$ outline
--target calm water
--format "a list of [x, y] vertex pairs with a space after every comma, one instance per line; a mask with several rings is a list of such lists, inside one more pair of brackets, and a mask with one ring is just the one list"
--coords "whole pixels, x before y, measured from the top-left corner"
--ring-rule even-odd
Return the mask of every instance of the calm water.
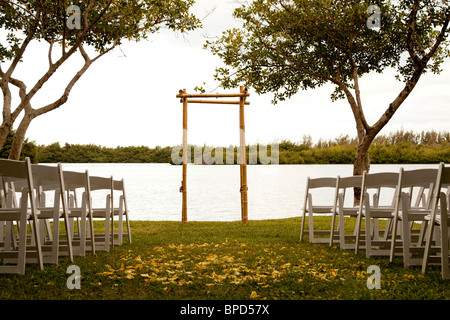
[[[116, 179], [124, 178], [125, 181], [131, 220], [160, 220], [181, 221], [181, 210], [182, 198], [179, 189], [181, 185], [182, 167], [168, 164], [63, 164], [63, 170], [83, 171], [88, 168], [90, 175], [112, 176]], [[347, 176], [352, 175], [353, 165], [279, 165], [255, 166], [248, 165], [247, 169], [248, 173], [248, 210], [249, 220], [276, 219], [300, 216], [303, 202], [304, 192], [307, 177], [339, 176]], [[240, 206], [240, 194], [239, 165], [188, 165], [187, 175], [188, 221], [235, 221], [241, 219]], [[390, 171], [398, 172], [400, 165], [371, 165], [371, 172]], [[437, 168], [437, 165], [401, 165], [407, 169], [422, 167], [428, 167]], [[325, 199], [332, 199], [330, 194], [323, 193], [319, 196]]]

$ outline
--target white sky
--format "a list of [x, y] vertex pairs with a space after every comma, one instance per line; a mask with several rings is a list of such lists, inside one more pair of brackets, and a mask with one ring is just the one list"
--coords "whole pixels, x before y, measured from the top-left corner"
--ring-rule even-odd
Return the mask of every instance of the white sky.
[[[127, 43], [95, 62], [72, 91], [68, 102], [59, 109], [34, 119], [26, 136], [40, 144], [49, 144], [54, 142], [78, 144], [94, 144], [111, 147], [120, 146], [174, 146], [182, 143], [182, 106], [176, 96], [179, 89], [187, 89], [188, 93], [194, 93], [194, 87], [205, 82], [210, 89], [218, 86], [213, 80], [214, 69], [221, 64], [219, 58], [203, 48], [206, 34], [211, 37], [217, 35], [236, 24], [232, 17], [233, 9], [236, 5], [233, 0], [198, 0], [193, 10], [199, 18], [215, 8], [214, 12], [203, 20], [203, 29], [181, 36], [167, 30], [151, 36], [148, 42]], [[290, 100], [275, 105], [271, 104], [272, 95], [258, 96], [250, 91], [250, 106], [246, 106], [246, 143], [269, 143], [286, 139], [300, 143], [304, 135], [310, 135], [316, 143], [318, 139], [331, 139], [341, 135], [355, 136], [356, 132], [354, 121], [347, 100], [333, 102], [329, 99], [334, 87], [329, 86], [318, 89], [300, 92]], [[450, 61], [446, 61], [442, 75], [424, 75], [415, 89], [381, 133], [387, 133], [401, 129], [417, 131], [427, 130], [448, 131], [450, 116]], [[208, 105], [190, 104], [189, 109], [188, 140], [190, 144], [225, 146], [239, 144], [239, 128], [238, 107], [234, 105]], [[366, 76], [361, 79], [362, 100], [369, 124], [375, 122], [401, 90], [402, 84], [394, 79], [391, 73], [375, 76]], [[37, 43], [26, 52], [25, 61], [15, 75], [18, 79], [25, 79], [30, 88], [33, 80], [47, 69], [46, 49]], [[60, 95], [69, 79], [81, 62], [77, 53], [77, 59], [60, 69], [53, 80], [44, 87], [34, 101], [34, 107], [50, 102]]]

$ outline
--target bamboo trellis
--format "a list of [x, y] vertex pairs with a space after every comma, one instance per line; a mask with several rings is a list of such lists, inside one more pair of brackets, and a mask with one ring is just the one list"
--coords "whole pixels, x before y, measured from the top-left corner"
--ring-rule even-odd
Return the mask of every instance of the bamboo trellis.
[[[232, 94], [187, 94], [186, 89], [180, 90], [178, 95], [176, 96], [183, 105], [183, 161], [182, 184], [179, 191], [182, 192], [182, 221], [187, 223], [187, 185], [186, 181], [187, 173], [187, 161], [188, 149], [187, 139], [188, 103], [226, 104], [234, 104], [239, 105], [240, 148], [240, 157], [239, 161], [240, 165], [240, 182], [241, 204], [241, 219], [243, 223], [248, 223], [248, 202], [247, 193], [248, 189], [247, 182], [246, 151], [245, 132], [245, 127], [244, 106], [250, 104], [250, 102], [245, 100], [249, 95], [247, 88], [240, 86], [240, 93]], [[227, 100], [210, 100], [207, 98], [239, 98], [239, 101]], [[195, 99], [197, 98], [204, 98], [202, 99]]]

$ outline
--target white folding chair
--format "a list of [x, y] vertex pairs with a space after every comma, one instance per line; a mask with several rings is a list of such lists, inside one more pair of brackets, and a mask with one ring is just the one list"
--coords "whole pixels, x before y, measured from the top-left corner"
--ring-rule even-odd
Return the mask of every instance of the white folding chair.
[[[122, 245], [123, 241], [123, 236], [127, 236], [129, 242], [131, 245], [131, 234], [129, 217], [129, 213], [126, 195], [125, 189], [125, 185], [124, 179], [119, 180], [113, 180], [113, 187], [114, 191], [118, 191], [121, 193], [119, 197], [119, 202], [118, 206], [114, 206], [112, 203], [114, 216], [118, 216], [118, 234], [113, 234], [114, 240], [117, 236], [117, 241], [115, 241], [115, 244]], [[124, 223], [123, 219], [124, 215], [127, 228], [127, 233], [123, 233], [123, 223]]]
[[[30, 160], [27, 156], [24, 161], [19, 161], [0, 159], [0, 175], [5, 181], [9, 178], [16, 179], [25, 179], [28, 184], [19, 191], [9, 188], [5, 188], [5, 198], [6, 202], [0, 210], [0, 221], [6, 221], [4, 246], [0, 252], [0, 257], [3, 261], [3, 265], [0, 265], [0, 273], [12, 273], [25, 274], [25, 266], [28, 261], [36, 262], [42, 271], [44, 267], [41, 244], [39, 234], [39, 222], [37, 217], [39, 213], [36, 208], [33, 178]], [[29, 218], [31, 222], [31, 226], [34, 243], [28, 246], [27, 227]], [[14, 242], [14, 227], [13, 222], [17, 222], [18, 236], [17, 248]], [[15, 191], [20, 192], [21, 196], [19, 203], [14, 204]]]
[[[392, 262], [397, 251], [401, 248], [405, 267], [421, 264], [423, 259], [417, 259], [413, 258], [414, 253], [423, 252], [424, 247], [421, 238], [420, 229], [414, 229], [414, 224], [418, 222], [423, 227], [430, 212], [429, 206], [431, 193], [430, 186], [434, 185], [437, 175], [437, 169], [419, 169], [406, 171], [400, 167], [399, 180], [396, 192], [396, 200], [393, 223], [392, 235], [396, 235], [400, 231], [401, 241], [397, 237], [391, 236], [390, 261]], [[400, 230], [397, 228], [399, 223], [402, 225]], [[424, 190], [428, 190], [428, 198]], [[413, 203], [414, 197], [416, 191], [417, 195]]]
[[[44, 263], [49, 263], [58, 264], [58, 260], [59, 256], [68, 256], [71, 262], [73, 262], [72, 235], [69, 220], [69, 210], [66, 198], [65, 184], [61, 164], [54, 166], [49, 166], [34, 164], [32, 168], [38, 202], [38, 219], [42, 222], [52, 221], [52, 226], [48, 227], [49, 233], [48, 239], [45, 238], [45, 223], [40, 223], [40, 227], [41, 243], [43, 251]], [[53, 205], [47, 204], [46, 192], [53, 192]], [[60, 219], [63, 219], [65, 230], [65, 234], [60, 232]]]
[[[332, 217], [336, 215], [337, 199], [337, 177], [309, 178], [308, 176], [306, 185], [302, 219], [300, 237], [300, 241], [303, 241], [304, 234], [308, 231], [309, 237], [309, 243], [328, 243], [333, 241], [336, 239], [331, 238], [332, 230], [332, 225], [329, 230], [314, 230], [314, 221], [313, 217], [316, 215], [329, 215]], [[313, 192], [315, 192], [315, 196], [319, 197], [318, 193], [312, 190], [316, 190], [320, 188], [319, 192], [333, 192], [330, 196], [331, 202], [329, 199], [325, 205], [321, 200], [313, 199]], [[306, 213], [308, 213], [309, 225], [308, 230], [305, 230]], [[318, 236], [325, 236], [326, 237], [315, 237]]]
[[[91, 251], [95, 255], [95, 241], [93, 224], [93, 220], [91, 212], [91, 208], [92, 202], [90, 198], [90, 193], [89, 174], [88, 170], [82, 172], [68, 171], [63, 171], [69, 208], [69, 217], [71, 221], [72, 239], [74, 250], [74, 254], [78, 256], [85, 256], [85, 251]], [[78, 204], [77, 199], [77, 192], [81, 191], [81, 205]], [[77, 227], [75, 232], [75, 222]]]
[[[353, 249], [356, 244], [356, 222], [354, 228], [353, 234], [345, 234], [345, 221], [351, 219], [356, 220], [357, 216], [358, 216], [359, 206], [355, 204], [354, 197], [348, 197], [348, 191], [353, 191], [355, 188], [360, 188], [362, 185], [362, 175], [356, 175], [358, 176], [337, 177], [337, 188], [339, 193], [337, 201], [337, 211], [332, 220], [332, 228], [331, 239], [334, 239], [335, 221], [335, 217], [338, 217], [338, 227], [339, 243], [340, 249]], [[348, 240], [349, 240], [355, 243], [347, 243]], [[332, 242], [330, 239], [330, 246], [332, 246]], [[353, 192], [349, 194], [354, 194]]]
[[[441, 264], [441, 270], [442, 278], [446, 279], [450, 279], [449, 260], [449, 226], [448, 217], [449, 209], [448, 196], [442, 189], [443, 186], [450, 184], [450, 167], [444, 165], [444, 163], [440, 163], [432, 197], [431, 207], [432, 206], [426, 240], [422, 266], [422, 273], [425, 274], [430, 264]], [[438, 235], [437, 239], [433, 239], [436, 234]], [[433, 255], [431, 251], [435, 251]]]
[[[95, 176], [89, 176], [90, 190], [89, 198], [92, 198], [92, 205], [91, 210], [93, 219], [104, 221], [104, 232], [98, 233], [94, 232], [95, 240], [95, 249], [97, 250], [109, 252], [114, 246], [114, 242], [112, 236], [114, 233], [114, 216], [112, 213], [112, 209], [114, 201], [114, 181], [112, 175], [110, 178]], [[106, 204], [103, 207], [96, 204], [102, 202]]]
[[[360, 244], [362, 219], [365, 219], [365, 243], [366, 257], [389, 255], [391, 250], [382, 248], [390, 245], [389, 232], [395, 209], [395, 191], [398, 184], [399, 173], [393, 172], [384, 172], [368, 174], [364, 171], [362, 180], [360, 206], [358, 211], [356, 239], [356, 243]], [[392, 201], [384, 205], [380, 201], [383, 191], [387, 189], [394, 191], [394, 196], [388, 196]], [[379, 220], [386, 220], [386, 227], [384, 231], [379, 230]], [[373, 195], [372, 205], [370, 202], [370, 195], [368, 191], [369, 187], [378, 191]], [[358, 254], [360, 246], [355, 245], [355, 253]]]

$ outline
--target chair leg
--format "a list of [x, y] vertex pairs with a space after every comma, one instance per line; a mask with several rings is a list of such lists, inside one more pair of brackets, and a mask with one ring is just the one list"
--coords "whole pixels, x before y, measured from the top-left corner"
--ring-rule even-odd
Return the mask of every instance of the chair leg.
[[17, 268], [17, 272], [20, 274], [25, 274], [26, 257], [26, 253], [27, 231], [27, 214], [26, 210], [21, 212], [20, 223], [22, 227], [19, 230], [19, 238], [18, 251]]
[[[371, 257], [372, 250], [372, 246], [371, 242], [372, 238], [371, 234], [366, 232], [365, 242], [366, 248], [366, 257], [369, 258]], [[369, 214], [366, 210], [365, 219], [365, 230], [370, 230], [371, 226], [371, 222], [370, 213]]]
[[118, 240], [117, 244], [120, 245], [122, 245], [123, 239], [123, 199], [121, 195], [119, 203], [119, 214], [118, 221], [119, 225], [118, 226]]
[[[335, 227], [335, 221], [337, 216], [339, 218], [338, 212], [333, 212], [332, 215], [332, 219], [330, 231], [330, 239], [329, 246], [332, 247], [334, 243]], [[338, 229], [337, 231], [339, 236], [339, 220], [338, 222]]]
[[300, 236], [300, 242], [302, 242], [304, 237], [305, 226], [306, 214], [306, 201], [305, 204], [303, 208], [302, 217], [301, 225]]
[[128, 239], [130, 245], [132, 242], [131, 238], [131, 234], [130, 223], [128, 215], [128, 211], [125, 212], [126, 216], [126, 223], [127, 225]]
[[448, 222], [447, 211], [446, 196], [442, 192], [441, 197], [441, 261], [442, 275], [443, 279], [450, 279], [449, 268], [449, 235]]

